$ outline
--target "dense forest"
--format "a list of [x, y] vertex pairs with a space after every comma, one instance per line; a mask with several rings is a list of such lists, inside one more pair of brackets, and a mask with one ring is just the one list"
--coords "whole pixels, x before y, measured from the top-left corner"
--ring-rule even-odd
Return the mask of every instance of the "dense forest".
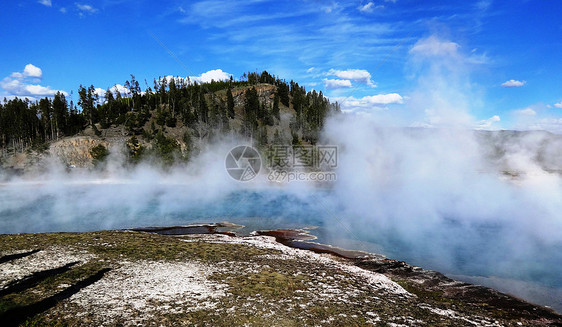
[[[16, 98], [9, 100], [5, 99], [0, 105], [0, 147], [14, 152], [44, 146], [63, 137], [75, 135], [91, 127], [98, 136], [102, 136], [102, 130], [120, 126], [129, 138], [127, 144], [132, 151], [139, 146], [139, 137], [145, 141], [174, 146], [174, 141], [166, 137], [166, 128], [185, 127], [184, 139], [188, 142], [191, 137], [207, 138], [222, 133], [235, 133], [251, 138], [258, 144], [279, 143], [279, 130], [275, 131], [275, 139], [268, 140], [267, 127], [279, 124], [281, 107], [293, 113], [290, 124], [290, 141], [294, 143], [303, 142], [314, 144], [326, 118], [330, 113], [339, 111], [338, 105], [330, 103], [320, 91], [307, 92], [304, 87], [292, 81], [288, 82], [264, 71], [260, 73], [252, 72], [243, 75], [240, 80], [212, 81], [208, 83], [199, 83], [182, 78], [155, 78], [151, 88], [145, 79], [146, 88], [142, 90], [134, 75], [123, 84], [127, 92], [119, 92], [117, 88], [107, 89], [101, 98], [93, 85], [87, 86], [80, 85], [76, 103], [58, 91], [52, 98], [46, 97], [34, 102], [27, 99]], [[264, 84], [275, 85], [273, 99], [264, 99], [260, 97], [256, 88]], [[235, 105], [233, 93], [243, 92], [241, 104]], [[237, 120], [240, 124], [232, 124]]]

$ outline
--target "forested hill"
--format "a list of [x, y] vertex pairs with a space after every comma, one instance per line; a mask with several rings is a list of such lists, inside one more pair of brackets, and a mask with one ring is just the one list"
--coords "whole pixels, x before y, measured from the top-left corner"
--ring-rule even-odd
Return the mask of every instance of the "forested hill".
[[[133, 162], [149, 152], [167, 159], [188, 157], [196, 145], [211, 139], [216, 135], [232, 133], [251, 138], [259, 145], [275, 143], [315, 143], [325, 120], [329, 114], [339, 112], [338, 104], [332, 104], [318, 91], [307, 92], [304, 87], [292, 81], [287, 82], [264, 71], [260, 73], [245, 73], [240, 80], [214, 81], [207, 83], [198, 83], [187, 78], [173, 77], [154, 79], [152, 88], [145, 80], [146, 89], [142, 90], [134, 75], [123, 84], [126, 90], [107, 89], [102, 97], [93, 85], [87, 86], [80, 85], [76, 102], [59, 92], [51, 98], [47, 97], [34, 102], [27, 99], [5, 99], [0, 105], [0, 145], [3, 158], [19, 153], [34, 151], [44, 151], [56, 142], [72, 136], [90, 136], [101, 140], [121, 138], [128, 147], [130, 158]], [[109, 151], [101, 144], [92, 155], [102, 157]]]

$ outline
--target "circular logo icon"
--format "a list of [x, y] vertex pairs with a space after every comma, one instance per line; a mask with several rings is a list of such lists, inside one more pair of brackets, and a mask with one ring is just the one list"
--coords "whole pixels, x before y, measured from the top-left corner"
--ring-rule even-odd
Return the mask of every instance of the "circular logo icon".
[[225, 160], [225, 166], [227, 171], [232, 178], [239, 181], [249, 181], [257, 176], [261, 168], [261, 158], [259, 152], [254, 148], [250, 146], [237, 146], [228, 153]]

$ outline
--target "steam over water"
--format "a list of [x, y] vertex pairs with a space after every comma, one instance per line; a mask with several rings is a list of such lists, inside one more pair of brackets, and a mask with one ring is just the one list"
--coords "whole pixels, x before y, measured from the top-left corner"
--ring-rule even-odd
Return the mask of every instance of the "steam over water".
[[263, 175], [251, 182], [241, 183], [230, 178], [224, 168], [225, 154], [240, 141], [221, 142], [206, 149], [191, 164], [163, 172], [145, 164], [133, 169], [120, 168], [119, 158], [112, 158], [103, 172], [73, 172], [69, 174], [54, 169], [30, 180], [14, 178], [0, 185], [0, 233], [78, 231], [186, 224], [196, 222], [229, 221], [246, 225], [251, 229], [262, 229], [319, 226], [313, 233], [319, 236], [319, 241], [354, 249], [383, 253], [391, 258], [443, 272], [465, 280], [491, 286], [562, 311], [562, 186], [556, 164], [561, 164], [560, 137], [546, 133], [495, 133], [479, 134], [458, 129], [396, 129], [380, 128], [365, 119], [332, 119], [326, 127], [322, 143], [339, 145], [337, 182], [322, 186], [299, 182], [284, 184], [268, 183]]

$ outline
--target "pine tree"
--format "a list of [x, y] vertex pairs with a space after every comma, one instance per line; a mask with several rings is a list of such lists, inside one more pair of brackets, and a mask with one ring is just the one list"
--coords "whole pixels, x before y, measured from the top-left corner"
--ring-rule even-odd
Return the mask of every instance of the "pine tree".
[[210, 117], [209, 122], [211, 127], [215, 128], [219, 127], [220, 122], [221, 124], [221, 120], [219, 106], [217, 103], [213, 104], [210, 114]]
[[65, 97], [61, 92], [57, 92], [55, 95], [52, 103], [54, 120], [55, 120], [56, 137], [57, 139], [62, 135], [68, 134], [68, 130], [67, 123], [69, 114], [68, 105], [67, 101]]
[[79, 100], [78, 105], [82, 106], [82, 113], [86, 116], [88, 120], [90, 125], [94, 125], [94, 120], [95, 108], [94, 106], [98, 99], [94, 86], [92, 85], [86, 89], [86, 88], [80, 85], [79, 92]]
[[232, 93], [230, 86], [227, 91], [227, 107], [228, 117], [232, 119], [235, 117], [234, 105], [234, 101]]
[[204, 123], [207, 124], [208, 122], [208, 113], [209, 111], [208, 106], [206, 101], [204, 92], [200, 92], [199, 109], [199, 120]]
[[52, 135], [52, 123], [51, 116], [52, 112], [51, 103], [49, 99], [45, 97], [45, 98], [40, 99], [39, 104], [39, 108], [41, 116], [41, 120], [43, 127], [44, 136], [43, 140], [46, 141], [53, 138]]
[[278, 92], [276, 92], [274, 96], [274, 99], [272, 112], [273, 116], [279, 120], [280, 120], [280, 111], [279, 106], [280, 98]]
[[278, 87], [278, 93], [280, 98], [280, 102], [286, 106], [287, 107], [289, 107], [289, 100], [290, 102], [289, 95], [289, 89], [288, 85], [284, 82], [281, 82]]
[[260, 105], [258, 96], [257, 91], [254, 86], [250, 89], [247, 89], [245, 93], [245, 101], [244, 110], [243, 127], [244, 131], [243, 132], [244, 135], [252, 137], [255, 133], [258, 126], [258, 113]]

